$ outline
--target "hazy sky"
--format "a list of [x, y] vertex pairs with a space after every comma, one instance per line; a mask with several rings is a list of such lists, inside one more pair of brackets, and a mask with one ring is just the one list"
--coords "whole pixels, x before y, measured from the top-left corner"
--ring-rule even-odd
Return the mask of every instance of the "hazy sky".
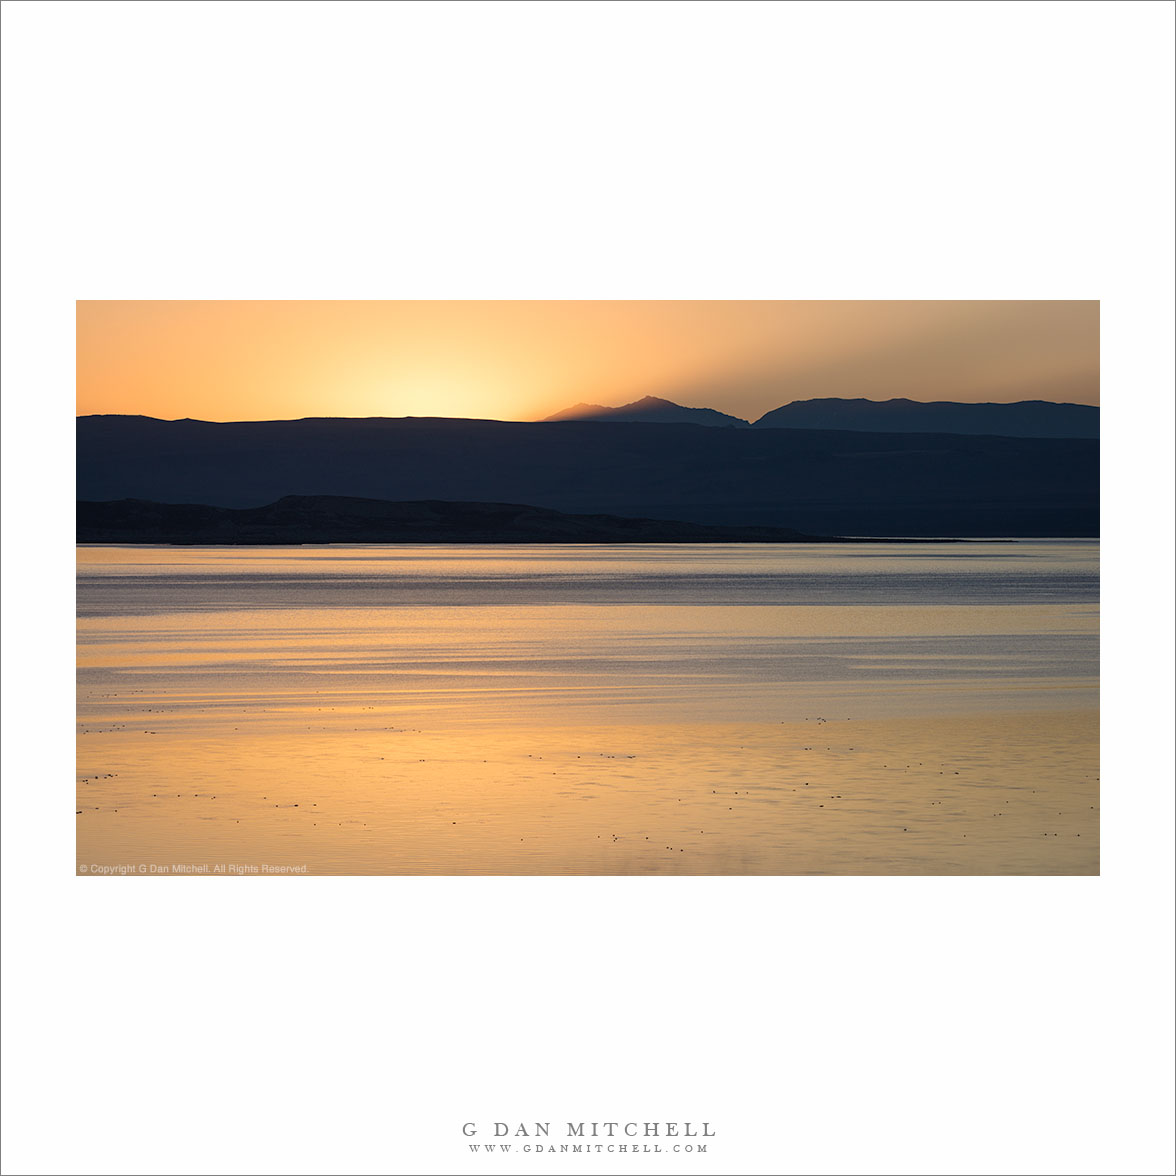
[[77, 411], [216, 420], [285, 419], [307, 416], [459, 416], [514, 420], [536, 419], [581, 401], [615, 406], [650, 394], [751, 419], [790, 401], [824, 396], [1008, 401], [1038, 399], [1099, 403], [1099, 303], [1091, 301], [600, 302], [269, 302], [89, 301], [77, 303]]

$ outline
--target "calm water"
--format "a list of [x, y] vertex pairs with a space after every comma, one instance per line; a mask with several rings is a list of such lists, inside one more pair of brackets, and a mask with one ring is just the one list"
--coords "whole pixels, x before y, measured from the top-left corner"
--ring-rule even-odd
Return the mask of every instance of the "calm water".
[[767, 873], [1098, 873], [1098, 546], [1096, 541], [1030, 543], [560, 547], [78, 548], [78, 868], [305, 868], [307, 873]]

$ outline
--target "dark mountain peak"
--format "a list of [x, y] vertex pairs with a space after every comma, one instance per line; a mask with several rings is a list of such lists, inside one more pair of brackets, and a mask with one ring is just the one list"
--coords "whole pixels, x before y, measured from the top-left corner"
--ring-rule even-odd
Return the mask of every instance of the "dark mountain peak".
[[597, 405], [579, 404], [545, 418], [543, 423], [562, 421], [625, 421], [643, 423], [686, 423], [712, 427], [743, 428], [750, 427], [748, 421], [707, 408], [693, 408], [682, 406], [668, 400], [652, 396], [647, 396], [616, 408]]

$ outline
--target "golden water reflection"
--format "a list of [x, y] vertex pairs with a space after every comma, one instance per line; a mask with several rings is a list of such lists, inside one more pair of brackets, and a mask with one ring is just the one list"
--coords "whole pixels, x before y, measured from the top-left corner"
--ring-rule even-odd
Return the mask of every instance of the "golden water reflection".
[[[536, 598], [518, 605], [429, 603], [353, 607], [350, 583], [301, 577], [298, 552], [245, 554], [202, 553], [89, 548], [79, 550], [77, 859], [79, 868], [305, 868], [309, 874], [827, 874], [1098, 873], [1097, 603], [1069, 569], [1042, 575], [1044, 587], [1029, 603], [996, 572], [986, 589], [970, 577], [966, 606], [954, 604], [950, 568], [923, 604], [882, 604], [874, 579], [908, 574], [901, 555], [883, 551], [867, 586], [850, 582], [828, 605], [760, 603], [775, 555], [756, 553], [747, 576], [732, 570], [732, 603], [658, 604], [642, 579], [592, 585], [590, 602], [576, 577], [539, 587], [525, 576], [525, 551], [504, 572]], [[435, 575], [427, 557], [409, 565], [421, 589], [450, 593], [461, 554], [449, 550]], [[367, 595], [403, 585], [404, 549], [393, 549], [361, 589]], [[690, 579], [665, 551], [635, 556]]]

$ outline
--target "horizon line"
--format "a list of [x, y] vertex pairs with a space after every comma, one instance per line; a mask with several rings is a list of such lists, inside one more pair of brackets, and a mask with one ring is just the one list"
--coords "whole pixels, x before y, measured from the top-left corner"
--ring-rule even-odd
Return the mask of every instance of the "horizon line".
[[[1100, 404], [1034, 398], [1003, 401], [922, 400], [909, 397], [889, 397], [885, 399], [866, 397], [815, 397], [785, 402], [753, 419], [736, 417], [732, 414], [702, 406], [682, 405], [664, 398], [648, 395], [637, 400], [619, 405], [591, 404], [581, 402], [543, 417], [529, 419], [455, 416], [440, 414], [368, 415], [354, 416], [323, 413], [299, 416], [238, 419], [220, 419], [197, 417], [160, 417], [145, 413], [94, 412], [75, 414], [75, 420], [94, 417], [113, 417], [147, 419], [170, 423], [184, 422], [217, 424], [288, 423], [309, 420], [448, 420], [483, 421], [491, 423], [556, 424], [576, 423], [576, 417], [558, 421], [550, 418], [581, 406], [616, 411], [651, 401], [693, 411], [709, 411], [754, 425], [775, 411], [792, 405], [830, 402], [851, 403], [937, 405], [949, 404], [964, 407], [1007, 407], [1026, 404], [1044, 404], [1100, 410]], [[626, 421], [599, 422], [604, 423], [632, 424], [683, 423], [689, 422]]]

